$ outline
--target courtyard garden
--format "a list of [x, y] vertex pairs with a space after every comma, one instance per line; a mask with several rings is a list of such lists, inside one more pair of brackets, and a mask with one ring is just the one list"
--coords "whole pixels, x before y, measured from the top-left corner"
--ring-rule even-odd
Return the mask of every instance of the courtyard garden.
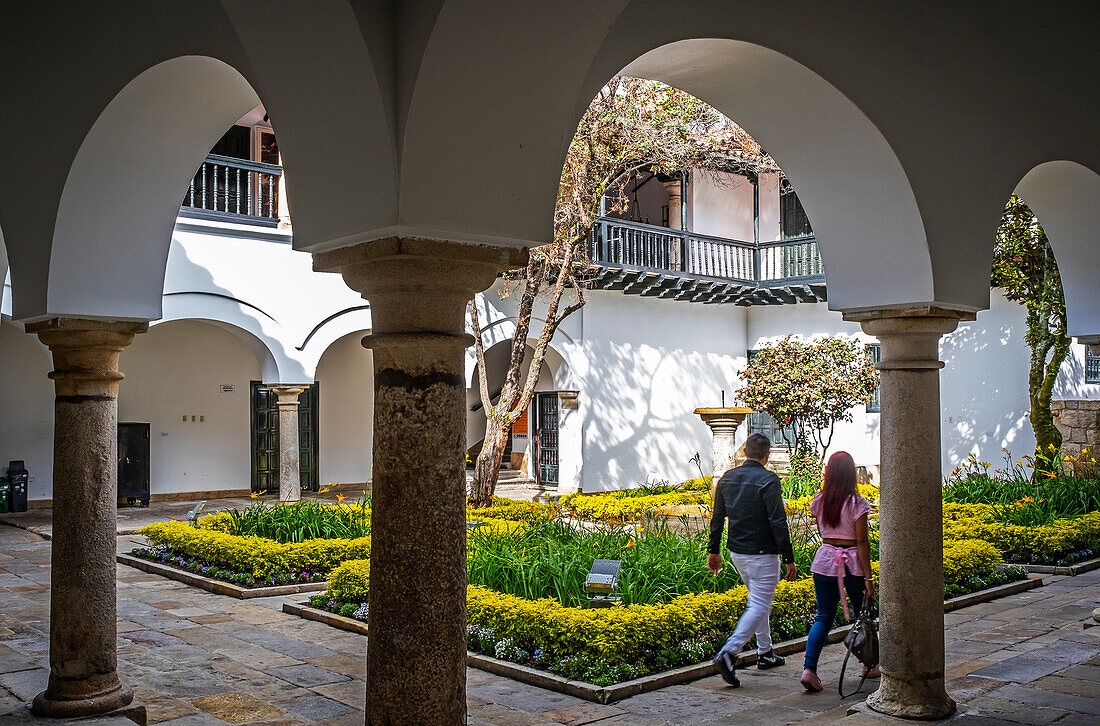
[[[627, 490], [565, 497], [556, 505], [496, 498], [489, 507], [467, 509], [467, 519], [481, 524], [468, 531], [468, 650], [600, 686], [709, 660], [728, 635], [746, 604], [746, 593], [732, 565], [713, 576], [705, 568], [711, 481], [700, 477], [677, 484], [661, 482]], [[331, 505], [309, 502], [283, 507], [263, 502], [202, 517], [197, 528], [183, 522], [160, 522], [140, 530], [152, 545], [133, 551], [137, 556], [246, 587], [305, 582], [327, 582], [327, 591], [310, 598], [310, 607], [366, 622], [369, 615], [371, 500]], [[1059, 459], [1055, 476], [1029, 476], [1029, 461], [1008, 462], [999, 470], [974, 458], [944, 481], [944, 598], [949, 598], [1028, 578], [1024, 565], [1076, 563], [1093, 557], [1100, 534], [1100, 483], [1093, 470]], [[815, 613], [813, 586], [807, 572], [818, 544], [807, 506], [818, 483], [803, 470], [783, 481], [800, 580], [780, 583], [771, 623], [778, 642], [806, 635]], [[610, 607], [591, 607], [585, 588], [585, 578], [596, 559], [622, 560], [617, 592], [622, 601]], [[860, 486], [861, 494], [877, 504], [878, 487]], [[872, 514], [872, 558], [878, 560], [878, 536]]]

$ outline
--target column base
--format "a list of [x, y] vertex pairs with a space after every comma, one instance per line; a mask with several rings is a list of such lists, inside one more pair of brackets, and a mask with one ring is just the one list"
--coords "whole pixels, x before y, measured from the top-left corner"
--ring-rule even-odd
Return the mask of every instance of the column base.
[[51, 676], [47, 689], [35, 697], [31, 706], [31, 712], [38, 716], [53, 718], [73, 718], [98, 715], [123, 709], [132, 703], [134, 696], [132, 690], [120, 682], [116, 673], [108, 675], [73, 681], [56, 679]]
[[879, 713], [901, 718], [920, 720], [937, 720], [945, 718], [956, 712], [956, 703], [945, 691], [942, 678], [906, 682], [883, 673], [883, 677], [879, 689], [869, 695], [866, 700], [867, 706]]

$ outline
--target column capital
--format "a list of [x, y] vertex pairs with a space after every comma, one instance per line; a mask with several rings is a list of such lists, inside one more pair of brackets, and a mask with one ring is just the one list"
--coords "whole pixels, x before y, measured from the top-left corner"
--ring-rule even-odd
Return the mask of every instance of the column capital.
[[271, 390], [277, 395], [277, 406], [295, 406], [299, 405], [299, 395], [309, 387], [303, 384], [265, 384], [265, 386]]
[[58, 397], [117, 397], [118, 383], [124, 376], [118, 369], [118, 361], [121, 351], [131, 343], [136, 335], [148, 330], [148, 323], [129, 321], [112, 322], [75, 318], [54, 318], [27, 324], [26, 332], [36, 335], [51, 351], [55, 368], [48, 376], [55, 381], [55, 392]]
[[371, 302], [373, 333], [402, 332], [451, 332], [461, 328], [466, 302], [476, 294], [490, 287], [499, 272], [526, 266], [529, 256], [526, 249], [457, 243], [443, 240], [392, 237], [313, 254], [314, 271], [339, 272], [347, 285]]

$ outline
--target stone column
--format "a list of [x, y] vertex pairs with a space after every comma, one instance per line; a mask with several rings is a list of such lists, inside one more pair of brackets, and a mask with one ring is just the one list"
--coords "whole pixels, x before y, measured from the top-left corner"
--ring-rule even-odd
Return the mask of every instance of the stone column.
[[306, 390], [305, 386], [295, 385], [276, 384], [267, 386], [276, 394], [279, 420], [279, 503], [291, 503], [300, 501], [301, 496], [299, 460], [299, 395]]
[[738, 427], [753, 410], [739, 407], [703, 407], [693, 410], [712, 430], [712, 465], [713, 469], [712, 494], [720, 477], [727, 471], [736, 466], [736, 444], [735, 437]]
[[149, 326], [143, 322], [105, 322], [64, 317], [26, 325], [27, 333], [36, 334], [52, 353], [54, 369], [48, 376], [55, 382], [53, 493], [53, 535], [51, 561], [50, 672], [47, 689], [35, 697], [31, 711], [40, 716], [64, 718], [82, 717], [115, 710], [131, 703], [133, 692], [121, 683], [116, 670], [116, 562], [117, 450], [117, 393], [122, 374], [118, 369], [119, 353]]
[[489, 287], [500, 271], [526, 265], [527, 254], [522, 250], [436, 241], [391, 238], [315, 254], [314, 270], [340, 272], [346, 283], [371, 302], [372, 332], [362, 343], [373, 352], [375, 389], [372, 547], [367, 656], [366, 724], [456, 724], [464, 722], [466, 654], [465, 408], [464, 349], [473, 343], [465, 331], [465, 305], [474, 294]]
[[679, 178], [663, 183], [669, 195], [669, 228], [677, 230], [683, 229], [682, 188], [682, 183]]
[[940, 444], [939, 343], [941, 336], [954, 330], [961, 318], [973, 319], [973, 314], [924, 307], [914, 312], [878, 311], [845, 315], [846, 319], [860, 321], [865, 332], [881, 341], [880, 384], [881, 490], [879, 508], [880, 542], [880, 622], [882, 679], [879, 688], [866, 701], [873, 710], [899, 717], [921, 719], [943, 718], [954, 712], [955, 704], [944, 688], [945, 657], [943, 603], [941, 457]]

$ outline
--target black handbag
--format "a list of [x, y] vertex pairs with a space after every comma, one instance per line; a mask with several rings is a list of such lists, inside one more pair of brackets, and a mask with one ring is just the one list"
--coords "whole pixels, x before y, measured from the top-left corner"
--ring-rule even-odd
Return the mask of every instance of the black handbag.
[[870, 597], [865, 597], [863, 607], [843, 641], [847, 649], [843, 663], [838, 684], [838, 691], [842, 699], [859, 692], [867, 679], [866, 672], [862, 675], [858, 687], [852, 692], [845, 694], [843, 689], [844, 675], [850, 657], [854, 655], [860, 663], [866, 667], [868, 672], [879, 663], [879, 644], [877, 628], [874, 613], [874, 607]]

